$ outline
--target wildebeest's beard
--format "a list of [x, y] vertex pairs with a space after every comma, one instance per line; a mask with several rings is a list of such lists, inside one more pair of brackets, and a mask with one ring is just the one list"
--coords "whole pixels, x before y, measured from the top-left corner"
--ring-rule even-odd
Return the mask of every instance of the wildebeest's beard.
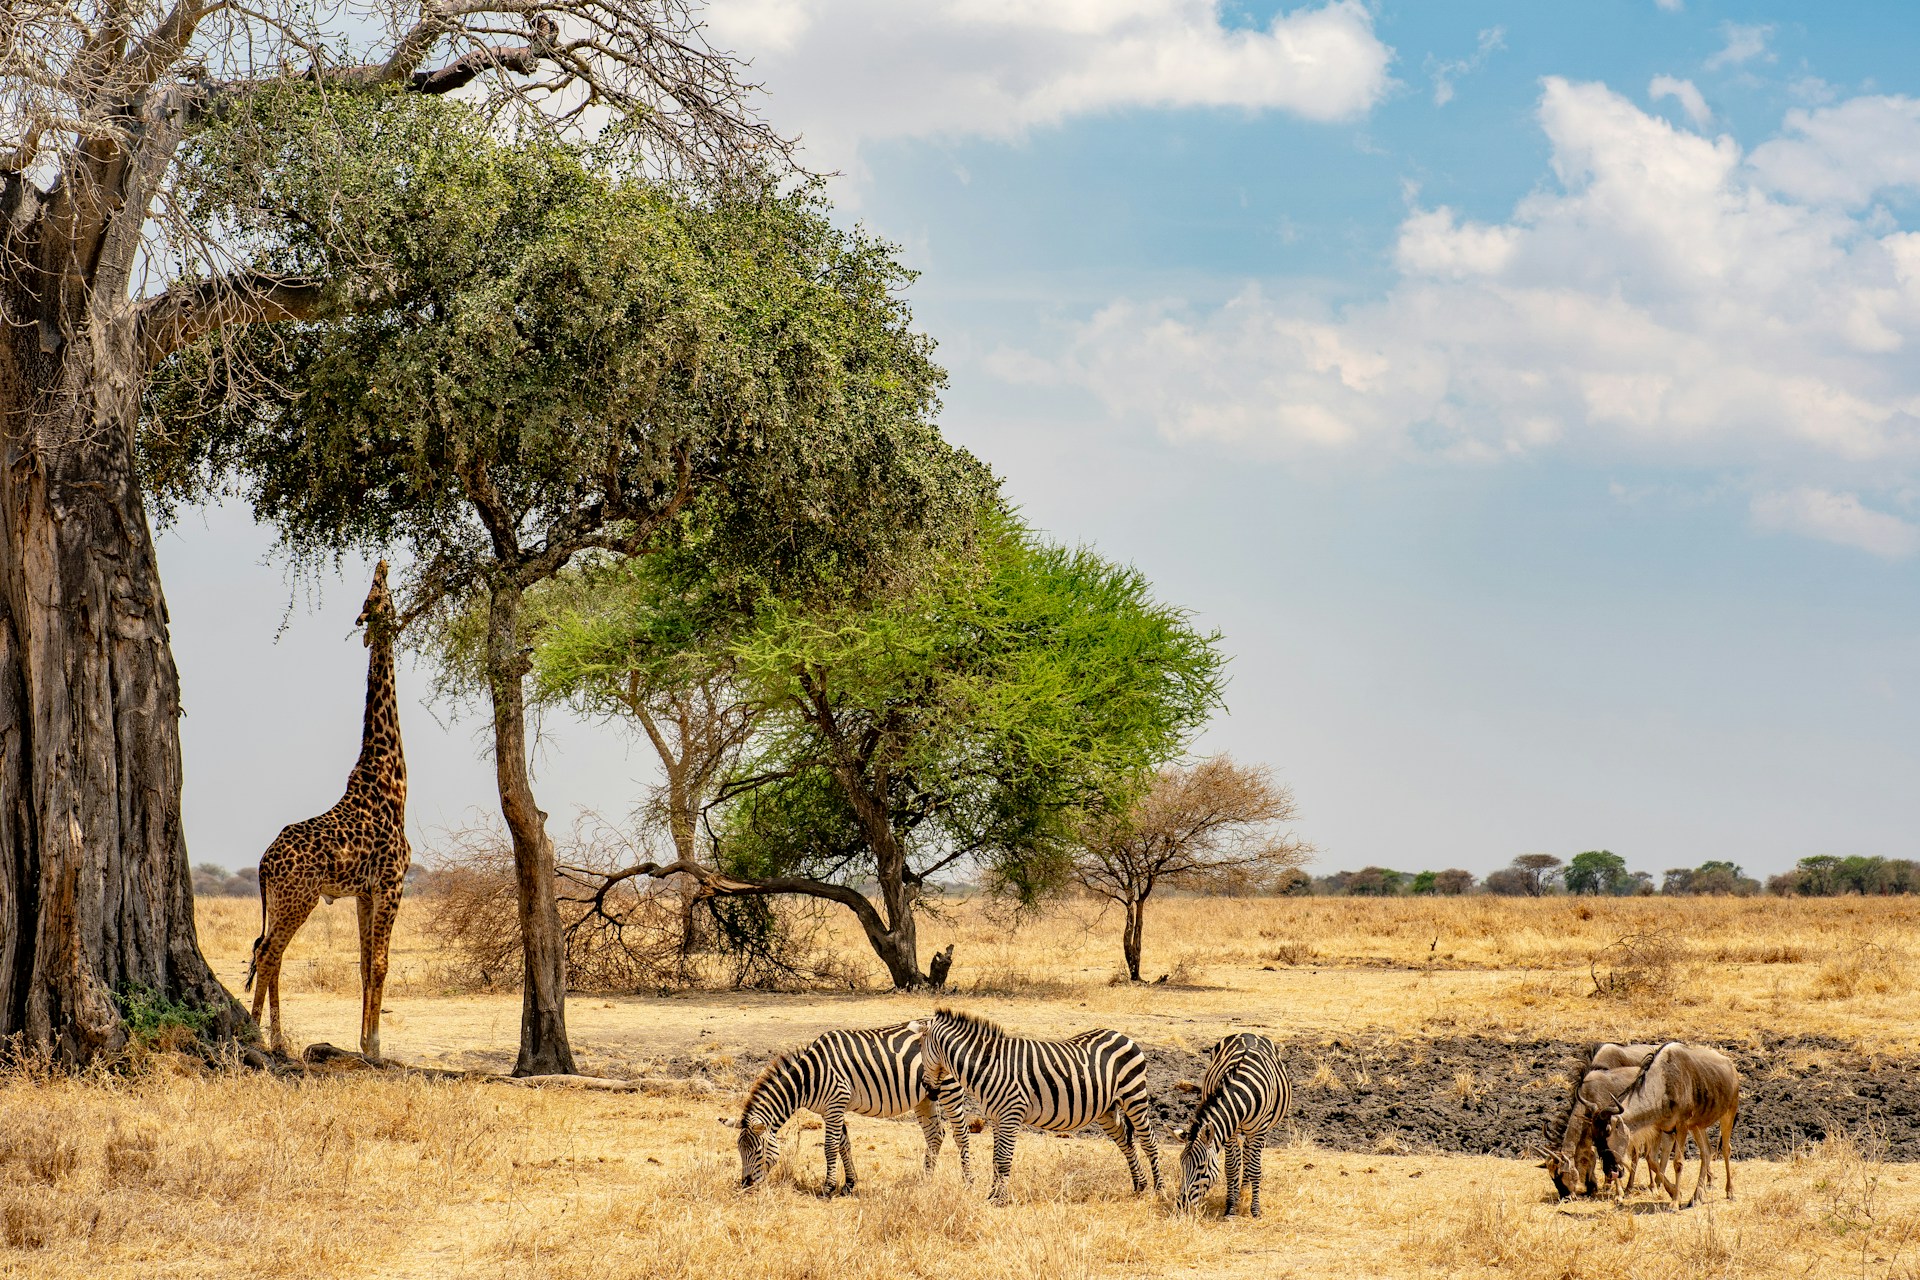
[[1620, 1111], [1601, 1112], [1595, 1119], [1595, 1143], [1602, 1170], [1608, 1182], [1618, 1181], [1623, 1171], [1621, 1154], [1616, 1145], [1624, 1140], [1624, 1126], [1615, 1124]]

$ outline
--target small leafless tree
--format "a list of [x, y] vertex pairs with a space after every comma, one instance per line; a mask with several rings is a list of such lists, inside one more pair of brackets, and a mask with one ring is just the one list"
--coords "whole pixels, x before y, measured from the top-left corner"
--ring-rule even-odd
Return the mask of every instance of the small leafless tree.
[[1129, 978], [1139, 982], [1145, 905], [1161, 884], [1194, 890], [1252, 876], [1268, 881], [1305, 863], [1313, 848], [1282, 828], [1297, 816], [1291, 789], [1274, 782], [1267, 768], [1239, 765], [1222, 755], [1187, 768], [1172, 767], [1161, 770], [1144, 796], [1128, 811], [1095, 820], [1085, 827], [1075, 869], [1077, 880], [1090, 891], [1120, 903], [1125, 912], [1123, 950]]

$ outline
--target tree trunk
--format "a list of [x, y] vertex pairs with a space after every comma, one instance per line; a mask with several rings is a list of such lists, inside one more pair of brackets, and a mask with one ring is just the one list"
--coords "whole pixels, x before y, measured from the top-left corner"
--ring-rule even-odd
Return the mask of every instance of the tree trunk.
[[[43, 310], [17, 279], [0, 285], [6, 320], [0, 323], [0, 1033], [73, 1064], [114, 1052], [126, 1041], [117, 1002], [136, 987], [208, 1010], [214, 1036], [233, 1037], [252, 1023], [214, 976], [196, 944], [189, 864], [180, 818], [179, 692], [155, 556], [131, 446], [142, 374], [134, 356], [130, 324], [86, 318], [54, 328], [17, 321]], [[105, 296], [125, 282], [103, 267]], [[18, 253], [22, 243], [0, 234], [0, 252]]]
[[1129, 978], [1135, 982], [1141, 982], [1141, 951], [1145, 898], [1128, 898], [1124, 905], [1126, 916], [1123, 938], [1123, 952]]
[[871, 946], [887, 968], [896, 990], [918, 990], [930, 985], [930, 979], [920, 971], [917, 960], [917, 936], [912, 912], [908, 910], [888, 926], [877, 918], [862, 918], [862, 923]]
[[930, 983], [920, 969], [917, 958], [917, 932], [913, 906], [919, 888], [907, 879], [906, 852], [894, 830], [886, 798], [886, 781], [884, 773], [868, 786], [865, 769], [840, 747], [837, 731], [831, 735], [840, 758], [836, 760], [832, 771], [847, 795], [853, 815], [875, 858], [875, 879], [881, 895], [884, 919], [862, 916], [862, 924], [875, 951], [887, 967], [896, 990], [922, 989]]
[[487, 649], [488, 674], [494, 717], [494, 748], [501, 810], [513, 843], [524, 963], [523, 1008], [520, 1051], [514, 1072], [517, 1076], [576, 1073], [565, 1024], [565, 952], [555, 893], [555, 853], [532, 789], [527, 760], [524, 678], [531, 666], [519, 633], [521, 593], [517, 586], [504, 584], [495, 586], [490, 597]]

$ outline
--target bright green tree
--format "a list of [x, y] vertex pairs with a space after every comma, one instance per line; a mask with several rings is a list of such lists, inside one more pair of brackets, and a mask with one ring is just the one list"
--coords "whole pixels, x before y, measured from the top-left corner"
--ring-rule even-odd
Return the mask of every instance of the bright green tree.
[[1563, 875], [1563, 881], [1569, 893], [1595, 895], [1624, 893], [1632, 881], [1623, 858], [1609, 851], [1600, 850], [1580, 853], [1573, 857]]
[[1085, 551], [1043, 544], [1003, 515], [988, 516], [970, 553], [951, 557], [935, 579], [867, 606], [769, 596], [730, 647], [731, 676], [759, 710], [758, 728], [742, 763], [721, 787], [715, 849], [703, 861], [645, 865], [644, 875], [693, 874], [714, 894], [800, 894], [838, 903], [850, 909], [897, 986], [910, 989], [944, 977], [944, 967], [920, 968], [915, 911], [930, 879], [962, 867], [1027, 900], [1060, 884], [1071, 871], [1074, 834], [1086, 814], [1124, 809], [1156, 766], [1176, 756], [1218, 704], [1223, 660], [1214, 637], [1195, 628], [1184, 613], [1154, 600], [1142, 575]]

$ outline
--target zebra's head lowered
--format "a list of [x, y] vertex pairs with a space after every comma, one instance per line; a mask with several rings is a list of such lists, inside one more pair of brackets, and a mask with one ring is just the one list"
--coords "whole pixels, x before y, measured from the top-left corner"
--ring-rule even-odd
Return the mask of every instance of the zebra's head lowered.
[[786, 1117], [769, 1086], [778, 1081], [787, 1062], [785, 1055], [779, 1055], [772, 1061], [750, 1088], [740, 1119], [736, 1122], [738, 1131], [737, 1142], [742, 1171], [740, 1187], [750, 1190], [765, 1181], [779, 1159], [779, 1133]]
[[754, 1118], [750, 1113], [743, 1116], [739, 1124], [737, 1144], [743, 1170], [740, 1185], [743, 1189], [752, 1189], [765, 1180], [779, 1156], [779, 1131], [762, 1119]]
[[1180, 1187], [1175, 1200], [1175, 1207], [1179, 1212], [1193, 1213], [1198, 1211], [1220, 1176], [1222, 1146], [1217, 1133], [1211, 1128], [1196, 1124], [1190, 1134], [1180, 1160]]

